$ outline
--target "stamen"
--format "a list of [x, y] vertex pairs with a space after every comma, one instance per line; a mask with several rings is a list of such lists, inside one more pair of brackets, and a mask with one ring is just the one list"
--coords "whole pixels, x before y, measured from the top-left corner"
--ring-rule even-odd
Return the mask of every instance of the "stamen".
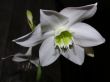
[[73, 44], [73, 35], [68, 31], [64, 31], [62, 32], [58, 35], [55, 37], [55, 44], [56, 48], [59, 48], [60, 52], [65, 52], [67, 49], [68, 48]]

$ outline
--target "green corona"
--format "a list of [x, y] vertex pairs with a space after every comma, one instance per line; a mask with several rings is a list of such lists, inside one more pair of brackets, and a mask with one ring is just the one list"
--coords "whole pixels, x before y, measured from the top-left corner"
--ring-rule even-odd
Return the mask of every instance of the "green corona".
[[73, 36], [69, 31], [64, 31], [62, 32], [58, 35], [55, 37], [55, 45], [60, 48], [65, 48], [70, 47], [68, 46], [72, 44]]

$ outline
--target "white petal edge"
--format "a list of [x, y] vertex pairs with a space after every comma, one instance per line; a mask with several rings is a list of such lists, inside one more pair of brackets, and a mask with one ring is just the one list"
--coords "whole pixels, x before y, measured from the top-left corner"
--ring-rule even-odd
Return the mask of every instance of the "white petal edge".
[[30, 47], [35, 46], [43, 41], [41, 39], [41, 33], [42, 35], [40, 24], [35, 28], [35, 30], [34, 31], [23, 36], [12, 41], [15, 42], [20, 45], [26, 47]]
[[74, 43], [83, 47], [91, 47], [99, 45], [105, 42], [105, 40], [98, 31], [91, 26], [85, 23], [78, 23], [74, 24], [72, 27], [71, 26], [69, 30], [73, 33], [74, 41]]
[[47, 66], [55, 62], [59, 56], [60, 55], [56, 49], [55, 48], [54, 41], [54, 37], [53, 36], [48, 38], [42, 43], [42, 44], [40, 48], [39, 53], [40, 65], [43, 66]]
[[73, 45], [73, 47], [74, 48], [70, 49], [64, 53], [62, 53], [63, 56], [74, 63], [78, 65], [82, 65], [84, 62], [85, 55], [84, 54], [84, 49], [81, 47], [77, 45]]
[[75, 23], [81, 21], [85, 19], [87, 19], [93, 16], [94, 16], [95, 12], [96, 14], [97, 8], [97, 3], [93, 4], [77, 7], [69, 7], [65, 8], [59, 12], [61, 13], [61, 14], [69, 18], [69, 21], [68, 26], [70, 26]]

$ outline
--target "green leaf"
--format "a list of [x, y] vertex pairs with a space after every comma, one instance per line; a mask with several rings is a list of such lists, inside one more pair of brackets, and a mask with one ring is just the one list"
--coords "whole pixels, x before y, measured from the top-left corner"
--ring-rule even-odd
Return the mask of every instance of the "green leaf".
[[37, 70], [37, 80], [38, 82], [41, 78], [42, 72], [41, 67], [42, 66], [38, 65]]
[[35, 26], [33, 23], [33, 16], [31, 11], [29, 10], [27, 10], [26, 15], [27, 15], [28, 23], [32, 31], [34, 30]]

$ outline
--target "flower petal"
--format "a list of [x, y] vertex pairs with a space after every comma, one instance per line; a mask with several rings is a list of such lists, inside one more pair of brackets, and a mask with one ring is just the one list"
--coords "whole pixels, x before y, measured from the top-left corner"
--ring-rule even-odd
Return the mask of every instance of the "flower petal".
[[60, 14], [55, 11], [49, 10], [40, 10], [40, 16], [41, 14], [40, 19], [40, 21], [43, 33], [44, 32], [46, 32], [50, 30], [54, 30], [55, 29], [61, 25], [65, 24], [67, 21], [68, 23], [68, 21], [67, 17], [64, 16]]
[[37, 58], [33, 60], [31, 60], [29, 61], [37, 67], [38, 67], [39, 63], [39, 59]]
[[84, 55], [84, 49], [81, 47], [77, 45], [74, 45], [72, 49], [67, 49], [69, 50], [64, 53], [62, 53], [63, 56], [71, 61], [76, 64], [81, 65], [83, 64], [85, 56]]
[[32, 47], [30, 47], [25, 54], [25, 56], [31, 56], [32, 54]]
[[94, 56], [94, 52], [93, 48], [85, 48], [85, 52], [87, 56], [94, 57], [95, 55]]
[[41, 41], [41, 36], [42, 32], [41, 34], [41, 29], [40, 25], [38, 25], [33, 32], [27, 34], [21, 37], [14, 40], [13, 41], [22, 46], [27, 47], [31, 47], [36, 45], [40, 43]]
[[42, 44], [40, 48], [39, 53], [40, 62], [41, 66], [46, 66], [51, 64], [56, 61], [56, 60], [59, 56], [60, 54], [58, 52], [55, 48], [54, 41], [54, 37], [53, 36], [48, 38], [42, 43]]
[[49, 37], [53, 36], [54, 35], [54, 31], [47, 31], [49, 32], [42, 33], [42, 40], [44, 40], [48, 38]]
[[96, 13], [97, 7], [97, 3], [89, 5], [78, 7], [68, 7], [62, 10], [60, 13], [65, 16], [69, 18], [69, 22], [68, 25], [72, 25], [74, 23], [78, 21], [82, 21], [83, 20], [91, 17]]
[[69, 29], [69, 30], [73, 32], [73, 35], [75, 44], [77, 44], [83, 47], [90, 47], [99, 45], [105, 42], [105, 39], [101, 36], [99, 32], [91, 26], [87, 24], [83, 23], [78, 23], [74, 25]]
[[21, 58], [25, 56], [24, 54], [18, 53], [14, 55], [12, 59], [13, 61], [18, 62], [23, 62], [28, 60], [29, 59]]

